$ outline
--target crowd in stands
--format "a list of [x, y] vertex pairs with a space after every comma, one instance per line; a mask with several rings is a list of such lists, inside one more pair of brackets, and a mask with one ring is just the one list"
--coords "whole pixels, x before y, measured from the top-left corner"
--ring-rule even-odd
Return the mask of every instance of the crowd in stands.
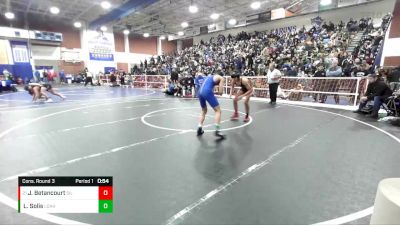
[[[132, 72], [136, 74], [161, 75], [171, 75], [175, 77], [177, 73], [181, 77], [194, 75], [196, 71], [202, 71], [206, 68], [212, 67], [223, 74], [227, 74], [238, 71], [245, 76], [265, 76], [270, 62], [274, 61], [285, 76], [314, 76], [320, 66], [327, 73], [323, 74], [328, 77], [338, 77], [365, 76], [374, 72], [378, 64], [375, 60], [379, 52], [387, 28], [391, 18], [390, 14], [384, 16], [380, 26], [374, 25], [372, 18], [363, 18], [358, 21], [351, 19], [346, 24], [342, 21], [337, 24], [330, 22], [324, 22], [321, 18], [308, 29], [304, 27], [297, 29], [281, 29], [268, 32], [240, 33], [235, 36], [230, 35], [226, 36], [221, 35], [206, 42], [205, 41], [172, 55], [162, 55], [146, 60], [133, 68]], [[357, 33], [363, 34], [359, 44], [352, 52], [347, 50], [351, 41]]]
[[[351, 19], [346, 23], [341, 20], [338, 24], [324, 21], [320, 17], [315, 20], [310, 28], [303, 27], [299, 29], [279, 29], [266, 32], [257, 32], [251, 33], [241, 32], [235, 36], [230, 35], [213, 37], [208, 42], [202, 41], [196, 45], [169, 56], [162, 55], [146, 60], [132, 70], [135, 74], [162, 75], [171, 75], [171, 80], [168, 84], [167, 93], [181, 93], [182, 85], [176, 82], [184, 78], [194, 77], [199, 74], [207, 74], [210, 69], [216, 73], [227, 75], [238, 73], [245, 76], [266, 76], [272, 61], [284, 77], [366, 77], [372, 74], [377, 74], [379, 79], [385, 79], [389, 82], [400, 82], [395, 75], [399, 68], [392, 72], [379, 68], [383, 40], [391, 19], [391, 14], [386, 14], [379, 25], [375, 24], [372, 18], [362, 18], [358, 21]], [[321, 85], [312, 85], [312, 91], [338, 92], [340, 86], [348, 87], [351, 92], [355, 92], [356, 82], [342, 85], [340, 82], [328, 81]], [[301, 100], [303, 95], [301, 92], [305, 87], [297, 83], [287, 97], [291, 99]], [[324, 103], [328, 95], [314, 95], [314, 100]], [[361, 37], [357, 46], [350, 46], [356, 37]], [[339, 105], [339, 95], [334, 95], [335, 102]], [[317, 90], [319, 86], [329, 87], [325, 90]]]

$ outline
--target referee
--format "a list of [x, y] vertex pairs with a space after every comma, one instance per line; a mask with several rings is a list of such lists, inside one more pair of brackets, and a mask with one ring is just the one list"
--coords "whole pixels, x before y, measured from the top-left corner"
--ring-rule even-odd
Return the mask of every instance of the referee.
[[275, 62], [271, 62], [269, 65], [268, 71], [267, 74], [267, 81], [269, 85], [269, 92], [271, 101], [270, 102], [271, 105], [276, 105], [277, 93], [280, 79], [282, 76], [281, 72], [277, 69], [276, 70], [276, 66]]
[[93, 80], [93, 74], [86, 69], [86, 75], [85, 82], [84, 86], [86, 87], [88, 83], [90, 83], [92, 87], [93, 85], [94, 87]]

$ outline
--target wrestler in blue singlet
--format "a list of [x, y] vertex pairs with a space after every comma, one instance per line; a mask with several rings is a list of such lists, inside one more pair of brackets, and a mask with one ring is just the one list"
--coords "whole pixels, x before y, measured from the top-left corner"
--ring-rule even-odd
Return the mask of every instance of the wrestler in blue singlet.
[[214, 94], [214, 89], [215, 85], [217, 85], [214, 81], [214, 76], [212, 75], [208, 75], [203, 83], [200, 88], [199, 95], [200, 104], [202, 108], [206, 108], [206, 102], [208, 102], [212, 108], [215, 108], [219, 106], [219, 103], [217, 99]]

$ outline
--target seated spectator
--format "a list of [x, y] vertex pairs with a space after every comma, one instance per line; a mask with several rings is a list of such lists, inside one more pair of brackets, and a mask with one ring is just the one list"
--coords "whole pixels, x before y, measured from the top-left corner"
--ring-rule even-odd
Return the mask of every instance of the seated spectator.
[[119, 86], [117, 83], [117, 75], [116, 77], [115, 72], [112, 72], [110, 76], [110, 79], [111, 87], [115, 87]]
[[167, 87], [165, 91], [163, 92], [167, 95], [169, 95], [173, 96], [176, 92], [175, 84], [173, 82], [169, 81], [168, 82]]
[[295, 77], [298, 76], [298, 68], [295, 66], [294, 66], [289, 70], [287, 72], [287, 76], [291, 77]]
[[301, 101], [303, 97], [302, 91], [304, 91], [304, 87], [300, 84], [299, 83], [296, 87], [296, 88], [290, 90], [290, 92], [288, 96], [288, 99], [292, 101]]
[[255, 76], [255, 75], [254, 71], [253, 71], [249, 69], [245, 69], [243, 73], [244, 76]]
[[326, 76], [329, 77], [341, 77], [342, 75], [342, 69], [338, 64], [337, 60], [335, 60], [332, 62], [332, 66], [326, 71]]
[[374, 68], [370, 65], [364, 61], [362, 64], [356, 66], [355, 70], [353, 72], [353, 76], [359, 77], [363, 77], [369, 74], [375, 73], [374, 72]]
[[378, 76], [375, 74], [370, 74], [369, 76], [368, 74], [368, 79], [369, 83], [365, 94], [361, 99], [360, 105], [358, 110], [354, 111], [354, 113], [362, 113], [363, 108], [367, 105], [368, 102], [373, 101], [373, 108], [371, 114], [369, 115], [368, 116], [374, 119], [378, 119], [378, 113], [383, 103], [392, 95], [392, 91], [388, 85], [383, 81], [378, 79]]

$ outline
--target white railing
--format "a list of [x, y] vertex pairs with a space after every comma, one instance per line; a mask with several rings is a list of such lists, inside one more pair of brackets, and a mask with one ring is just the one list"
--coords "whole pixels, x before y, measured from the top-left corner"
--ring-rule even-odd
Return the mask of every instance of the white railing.
[[[336, 101], [343, 98], [347, 100], [349, 106], [355, 106], [358, 104], [361, 94], [365, 92], [367, 84], [367, 79], [360, 77], [331, 78], [325, 77], [321, 78], [313, 77], [283, 77], [280, 82], [280, 87], [282, 91], [290, 101], [309, 101], [310, 97], [320, 101], [325, 102], [328, 96], [333, 96]], [[168, 75], [132, 75], [132, 86], [136, 88], [151, 88], [162, 89], [166, 88], [169, 77]], [[263, 98], [269, 98], [269, 90], [266, 76], [256, 76], [254, 77], [247, 77], [252, 83], [254, 90], [254, 97]], [[227, 77], [224, 87], [224, 94], [230, 94], [231, 84], [231, 78]], [[110, 83], [109, 76], [104, 76], [100, 78], [104, 83]], [[120, 84], [120, 80], [118, 78], [116, 83]], [[126, 78], [124, 83], [128, 84], [128, 80]]]

